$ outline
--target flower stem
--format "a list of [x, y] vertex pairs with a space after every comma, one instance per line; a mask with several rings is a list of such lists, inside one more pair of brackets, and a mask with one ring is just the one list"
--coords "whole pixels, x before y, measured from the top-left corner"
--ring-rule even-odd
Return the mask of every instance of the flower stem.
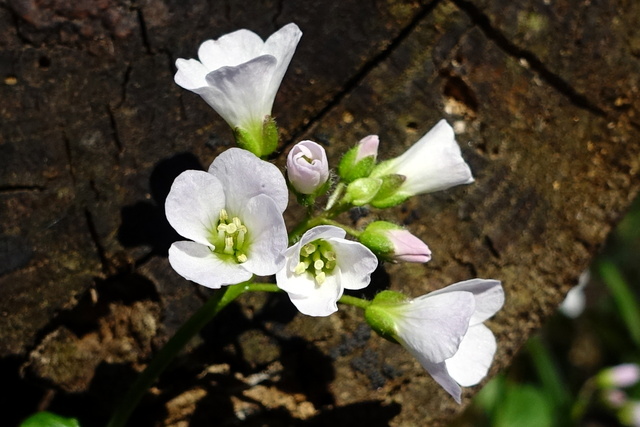
[[343, 295], [338, 301], [340, 303], [357, 307], [363, 309], [363, 310], [367, 308], [371, 303], [371, 301], [347, 295]]
[[121, 427], [125, 426], [129, 417], [148, 389], [189, 341], [210, 321], [226, 306], [255, 284], [239, 284], [237, 285], [229, 286], [214, 293], [205, 304], [190, 317], [156, 355], [147, 367], [137, 378], [116, 408], [109, 422], [106, 427]]
[[258, 291], [278, 293], [283, 291], [281, 289], [276, 286], [278, 285], [267, 283], [252, 283], [244, 285], [244, 291]]
[[322, 219], [321, 224], [330, 225], [332, 225], [343, 229], [344, 230], [349, 234], [355, 237], [358, 237], [362, 232], [352, 227], [342, 224], [337, 221], [331, 219], [326, 218]]
[[632, 339], [638, 348], [640, 346], [640, 308], [634, 295], [629, 285], [617, 266], [611, 260], [603, 259], [596, 264], [597, 270], [610, 291], [618, 309]]

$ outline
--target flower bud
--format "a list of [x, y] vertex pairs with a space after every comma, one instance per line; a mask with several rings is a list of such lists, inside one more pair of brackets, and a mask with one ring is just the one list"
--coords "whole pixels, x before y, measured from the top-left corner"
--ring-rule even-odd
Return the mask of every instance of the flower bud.
[[329, 176], [328, 163], [326, 153], [323, 147], [312, 141], [307, 140], [298, 143], [291, 149], [287, 157], [287, 175], [290, 182], [297, 192], [303, 194], [312, 194], [318, 192], [327, 182]]
[[369, 248], [377, 255], [386, 260], [396, 262], [400, 261], [422, 263], [428, 262], [431, 258], [431, 252], [426, 244], [407, 230], [390, 222], [382, 221], [375, 221], [367, 226], [359, 237], [360, 242]]
[[598, 385], [603, 388], [622, 388], [634, 385], [640, 381], [640, 366], [633, 363], [628, 363], [626, 364], [622, 364], [602, 370], [597, 376]]
[[340, 161], [338, 168], [338, 174], [345, 182], [349, 183], [360, 178], [368, 177], [375, 165], [379, 143], [379, 139], [377, 135], [369, 135], [361, 140], [358, 145], [347, 151]]

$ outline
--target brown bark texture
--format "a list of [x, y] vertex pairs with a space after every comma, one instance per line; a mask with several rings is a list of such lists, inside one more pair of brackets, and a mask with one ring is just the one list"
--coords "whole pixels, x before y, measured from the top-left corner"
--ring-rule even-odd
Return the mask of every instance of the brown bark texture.
[[[205, 169], [215, 156], [233, 144], [230, 129], [201, 99], [173, 84], [174, 59], [194, 57], [200, 42], [245, 27], [265, 37], [288, 22], [296, 22], [304, 33], [273, 109], [281, 129], [281, 146], [274, 160], [281, 166], [290, 145], [308, 138], [326, 145], [333, 166], [343, 151], [368, 134], [380, 135], [382, 160], [400, 154], [443, 117], [455, 126], [463, 152], [477, 178], [474, 184], [416, 198], [389, 212], [370, 210], [344, 218], [358, 226], [375, 217], [396, 218], [429, 244], [435, 256], [427, 265], [387, 264], [376, 273], [369, 297], [384, 286], [414, 296], [471, 277], [501, 278], [507, 295], [504, 308], [488, 323], [500, 343], [491, 375], [506, 367], [523, 342], [553, 312], [638, 191], [640, 113], [640, 2], [629, 0], [442, 0], [242, 1], [170, 0], [1, 0], [0, 13], [0, 374], [13, 396], [2, 405], [14, 422], [41, 407], [79, 416], [86, 425], [101, 425], [135, 376], [173, 332], [208, 296], [207, 290], [184, 280], [170, 269], [165, 255], [171, 242], [179, 238], [164, 219], [163, 203], [173, 178], [186, 169]], [[444, 425], [460, 412], [478, 387], [465, 389], [463, 406], [456, 405], [403, 349], [372, 334], [356, 308], [345, 308], [333, 316], [318, 319], [299, 316], [284, 295], [251, 294], [226, 309], [177, 360], [144, 400], [131, 425], [150, 426], [259, 425]]]

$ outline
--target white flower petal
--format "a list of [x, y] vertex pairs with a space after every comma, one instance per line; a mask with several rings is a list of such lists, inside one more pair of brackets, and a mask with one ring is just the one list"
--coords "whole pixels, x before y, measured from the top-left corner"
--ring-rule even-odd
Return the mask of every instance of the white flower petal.
[[346, 236], [346, 232], [342, 229], [338, 227], [329, 225], [321, 225], [313, 228], [304, 233], [300, 241], [300, 245], [303, 246], [308, 243], [319, 239], [323, 239], [325, 240], [335, 238], [342, 239]]
[[291, 23], [286, 25], [268, 38], [263, 49], [263, 53], [273, 55], [277, 60], [277, 66], [273, 72], [269, 85], [266, 89], [266, 99], [274, 100], [278, 89], [285, 74], [301, 37], [302, 33], [296, 24]]
[[250, 246], [247, 254], [248, 260], [242, 264], [243, 268], [259, 276], [265, 276], [274, 274], [281, 269], [284, 263], [284, 258], [281, 254], [287, 247], [288, 241], [286, 227], [282, 215], [274, 201], [266, 195], [262, 194], [250, 199], [239, 214], [244, 219], [244, 223], [249, 231], [247, 238]]
[[211, 245], [207, 238], [218, 223], [220, 210], [225, 207], [225, 196], [222, 184], [215, 176], [203, 171], [188, 170], [180, 174], [175, 180], [165, 201], [165, 212], [169, 223], [182, 236], [204, 245]]
[[253, 275], [238, 264], [224, 262], [217, 257], [208, 247], [195, 242], [185, 241], [180, 241], [172, 244], [169, 250], [169, 261], [173, 269], [179, 274], [185, 278], [199, 284], [210, 288], [217, 289], [224, 285], [228, 285], [240, 283], [250, 279]]
[[461, 402], [461, 388], [449, 374], [446, 366], [444, 362], [438, 363], [432, 363], [422, 355], [414, 352], [410, 350], [410, 351], [438, 384], [442, 386], [445, 391], [451, 395], [459, 405]]
[[328, 238], [327, 241], [331, 244], [336, 255], [337, 263], [337, 268], [339, 268], [342, 276], [341, 284], [344, 289], [356, 290], [365, 288], [369, 285], [371, 278], [370, 276], [376, 268], [378, 264], [378, 259], [368, 248], [358, 242], [350, 241], [342, 239]]
[[286, 209], [288, 202], [288, 192], [285, 180], [282, 174], [276, 166], [268, 162], [263, 161], [249, 151], [237, 148], [230, 148], [218, 156], [209, 167], [209, 172], [220, 180], [227, 196], [227, 209], [233, 213], [241, 212], [246, 201], [260, 194], [266, 195], [273, 199], [281, 214]]
[[397, 306], [395, 319], [398, 341], [413, 352], [418, 353], [433, 363], [440, 363], [453, 356], [456, 352], [469, 326], [469, 321], [475, 309], [475, 300], [472, 294], [468, 292], [451, 292], [433, 296], [429, 294]]
[[210, 72], [206, 77], [207, 87], [192, 90], [197, 93], [233, 128], [239, 127], [248, 130], [256, 126], [261, 126], [266, 116], [270, 115], [273, 99], [266, 97], [265, 89], [269, 83], [270, 77], [277, 63], [276, 59], [270, 55], [263, 55], [236, 66], [226, 66]]
[[174, 76], [174, 80], [177, 84], [185, 89], [193, 91], [193, 90], [207, 86], [206, 75], [211, 71], [200, 62], [194, 59], [184, 59], [180, 58], [176, 60], [176, 66], [178, 70]]
[[470, 327], [462, 341], [456, 354], [445, 362], [449, 375], [461, 386], [470, 386], [478, 384], [486, 375], [492, 362], [497, 346], [495, 338], [492, 332], [484, 324], [479, 324]]
[[226, 66], [235, 66], [248, 61], [262, 54], [263, 53], [264, 43], [260, 36], [249, 30], [245, 29], [241, 29], [234, 32], [226, 34], [215, 40], [208, 40], [202, 43], [198, 51], [198, 56], [201, 62], [211, 71]]
[[291, 301], [301, 313], [311, 316], [321, 317], [330, 315], [338, 310], [337, 305], [337, 300], [343, 295], [343, 289], [340, 284], [341, 280], [339, 271], [334, 274], [328, 276], [322, 285], [317, 285], [311, 276], [306, 274], [298, 276], [288, 285], [291, 291], [287, 291]]
[[429, 293], [429, 296], [439, 295], [447, 292], [462, 291], [470, 292], [474, 295], [476, 304], [475, 312], [471, 318], [470, 325], [475, 325], [481, 323], [494, 315], [504, 304], [504, 292], [500, 281], [491, 279], [483, 279], [478, 278], [456, 283], [439, 290]]

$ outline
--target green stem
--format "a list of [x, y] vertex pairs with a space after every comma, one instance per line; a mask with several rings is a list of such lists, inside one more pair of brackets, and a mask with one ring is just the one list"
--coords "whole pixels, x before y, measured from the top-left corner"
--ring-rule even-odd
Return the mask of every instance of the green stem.
[[592, 397], [594, 393], [597, 389], [596, 384], [593, 378], [589, 378], [584, 384], [581, 388], [575, 400], [571, 409], [571, 419], [575, 425], [579, 425], [582, 418], [591, 401]]
[[609, 260], [602, 260], [597, 263], [597, 270], [612, 294], [614, 300], [632, 338], [637, 347], [640, 347], [640, 308], [635, 296], [617, 266]]
[[328, 225], [332, 225], [343, 229], [344, 230], [349, 234], [355, 237], [358, 237], [362, 232], [356, 229], [340, 223], [331, 219], [325, 218], [324, 218], [321, 223], [322, 224]]
[[252, 283], [244, 286], [244, 290], [247, 291], [257, 291], [277, 293], [281, 292], [283, 291], [274, 284], [264, 283]]
[[116, 408], [109, 422], [106, 427], [124, 427], [129, 417], [149, 388], [175, 357], [193, 337], [227, 305], [255, 284], [239, 284], [237, 285], [229, 286], [214, 293], [207, 302], [186, 321], [175, 334], [156, 355], [144, 371], [138, 377]]
[[357, 307], [363, 309], [363, 310], [367, 308], [371, 303], [371, 301], [347, 295], [343, 295], [338, 301], [340, 303]]
[[547, 395], [551, 398], [554, 405], [558, 408], [564, 410], [563, 406], [570, 401], [570, 396], [562, 379], [562, 376], [557, 367], [552, 355], [542, 341], [539, 336], [534, 336], [529, 339], [526, 345], [534, 365], [535, 369]]

